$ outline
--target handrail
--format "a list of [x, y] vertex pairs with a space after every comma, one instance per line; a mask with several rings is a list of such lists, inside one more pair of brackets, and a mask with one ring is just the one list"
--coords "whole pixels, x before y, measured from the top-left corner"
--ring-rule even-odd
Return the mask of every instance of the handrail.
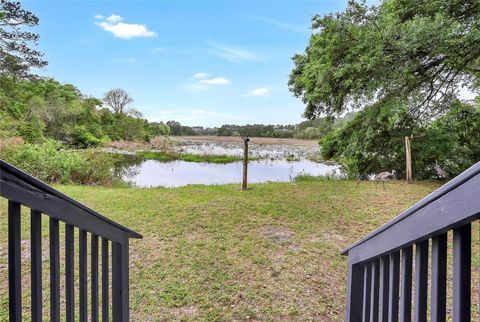
[[[30, 208], [31, 256], [31, 321], [43, 321], [42, 307], [42, 215], [49, 216], [50, 280], [50, 321], [59, 321], [61, 317], [60, 300], [60, 270], [62, 259], [60, 255], [60, 222], [65, 223], [65, 251], [64, 255], [65, 279], [65, 315], [67, 321], [74, 321], [76, 315], [75, 294], [75, 276], [74, 263], [75, 231], [78, 230], [78, 279], [79, 313], [80, 321], [87, 321], [89, 314], [91, 321], [98, 321], [101, 312], [102, 321], [109, 321], [111, 312], [112, 321], [129, 322], [129, 238], [143, 238], [140, 234], [113, 221], [0, 159], [0, 196], [8, 199], [8, 231], [9, 321], [22, 321], [21, 267], [21, 205]], [[90, 236], [90, 311], [88, 307], [87, 266], [88, 236]], [[101, 286], [99, 282], [99, 267], [101, 267]], [[99, 303], [99, 287], [101, 291], [101, 303]], [[109, 293], [112, 297], [110, 307]]]
[[[0, 177], [1, 183], [7, 184], [8, 180], [5, 175], [5, 172], [11, 173], [15, 177], [19, 178], [22, 182], [15, 182], [18, 184], [24, 183], [31, 187], [29, 189], [35, 188], [39, 191], [44, 193], [47, 195], [51, 195], [77, 207], [82, 211], [103, 221], [112, 226], [120, 229], [128, 234], [129, 238], [142, 238], [142, 235], [103, 216], [97, 212], [64, 194], [36, 178], [27, 174], [27, 173], [0, 159]], [[3, 196], [2, 191], [4, 189], [0, 189], [0, 195]]]
[[[472, 223], [480, 218], [480, 161], [458, 176], [429, 195], [385, 225], [374, 231], [342, 251], [342, 255], [348, 255], [348, 273], [346, 321], [410, 321], [413, 312], [415, 321], [426, 321], [429, 310], [432, 321], [445, 321], [447, 314], [446, 288], [447, 282], [447, 249], [449, 241], [448, 236], [449, 232], [453, 232], [453, 262], [451, 266], [453, 273], [453, 305], [452, 314], [454, 322], [469, 321], [471, 316], [471, 293]], [[412, 292], [413, 280], [415, 284], [413, 297]], [[430, 293], [430, 303], [426, 302]], [[427, 286], [431, 285], [430, 292]]]
[[480, 162], [478, 162], [453, 179], [430, 194], [418, 202], [414, 205], [397, 216], [389, 222], [372, 232], [353, 244], [342, 250], [341, 255], [347, 255], [349, 250], [365, 242], [403, 220], [409, 216], [442, 197], [451, 191], [459, 187], [480, 173]]

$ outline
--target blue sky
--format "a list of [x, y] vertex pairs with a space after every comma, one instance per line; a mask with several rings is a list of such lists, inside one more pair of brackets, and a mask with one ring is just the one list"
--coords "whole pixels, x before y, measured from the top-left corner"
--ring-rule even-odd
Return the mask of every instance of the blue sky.
[[87, 95], [100, 97], [111, 88], [120, 87], [128, 91], [135, 101], [133, 106], [140, 110], [150, 121], [165, 121], [173, 119], [188, 125], [217, 126], [224, 124], [264, 123], [269, 124], [291, 124], [302, 121], [303, 104], [288, 91], [287, 80], [293, 65], [290, 57], [304, 50], [310, 34], [309, 27], [311, 16], [343, 10], [347, 1], [320, 1], [65, 1], [22, 1], [23, 6], [36, 14], [40, 19], [40, 25], [36, 30], [41, 36], [39, 45], [50, 65], [41, 73], [63, 82], [72, 83]]

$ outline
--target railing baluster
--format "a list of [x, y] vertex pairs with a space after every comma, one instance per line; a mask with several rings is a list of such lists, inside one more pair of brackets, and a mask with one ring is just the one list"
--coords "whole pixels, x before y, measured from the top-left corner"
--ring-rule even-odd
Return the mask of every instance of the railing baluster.
[[447, 256], [447, 234], [445, 233], [432, 239], [431, 271], [431, 322], [439, 322], [446, 321], [446, 300]]
[[40, 212], [31, 209], [31, 222], [30, 226], [31, 244], [31, 319], [35, 322], [42, 322], [42, 245], [42, 229], [41, 222], [42, 216]]
[[388, 322], [388, 314], [389, 282], [389, 269], [390, 263], [389, 256], [388, 255], [380, 257], [380, 270], [379, 275], [380, 273], [379, 298], [379, 317], [380, 321], [384, 322]]
[[[102, 238], [102, 321], [108, 322], [111, 314], [114, 321], [124, 322], [129, 320], [129, 238], [142, 238], [141, 235], [109, 219], [2, 160], [0, 160], [0, 198], [5, 198], [8, 203], [7, 216], [8, 244], [8, 315], [3, 318], [12, 322], [27, 320], [38, 322], [43, 320], [60, 321], [60, 316], [68, 322], [78, 319], [83, 322], [88, 320], [91, 311], [91, 322], [99, 321], [99, 238]], [[30, 271], [26, 277], [30, 277], [29, 294], [22, 294], [22, 207], [28, 207], [30, 211], [30, 237]], [[49, 281], [42, 280], [43, 252], [42, 219], [44, 215], [49, 217], [48, 245], [49, 249]], [[60, 247], [60, 222], [65, 225], [65, 264], [65, 293], [61, 295], [60, 278]], [[75, 229], [79, 229], [79, 282], [79, 300], [76, 299], [76, 249]], [[88, 233], [92, 234], [91, 245], [91, 258], [87, 255], [90, 250], [87, 245]], [[358, 282], [354, 296], [361, 294], [362, 284]], [[355, 318], [359, 319], [361, 301], [356, 306]], [[43, 287], [45, 282], [49, 284], [48, 295], [44, 293]], [[356, 276], [361, 275], [361, 266], [357, 265]], [[28, 299], [28, 303], [22, 307], [23, 296]], [[22, 317], [23, 309], [28, 310], [27, 316]], [[65, 309], [61, 302], [65, 294]], [[112, 242], [112, 251], [109, 252], [109, 242]], [[87, 281], [91, 270], [91, 284]], [[91, 287], [91, 299], [87, 296]], [[43, 294], [48, 298], [44, 304]], [[112, 269], [112, 278], [108, 277]], [[49, 306], [44, 310], [43, 304]], [[87, 266], [91, 259], [91, 267]]]
[[74, 264], [74, 226], [67, 224], [65, 226], [65, 277], [66, 299], [66, 320], [69, 322], [73, 322], [75, 317], [75, 302], [74, 287], [75, 289], [74, 280], [74, 274], [75, 269]]
[[370, 320], [370, 312], [371, 290], [371, 265], [368, 263], [364, 265], [364, 286], [363, 299], [364, 299], [363, 303], [362, 318], [363, 322], [369, 322]]
[[21, 208], [19, 203], [8, 201], [8, 267], [9, 289], [9, 321], [13, 322], [22, 321], [21, 289], [21, 219]]
[[124, 245], [113, 241], [112, 250], [112, 308], [113, 312], [112, 317], [114, 322], [127, 322], [129, 319], [129, 287], [128, 282], [129, 278], [128, 239]]
[[427, 306], [428, 284], [428, 252], [429, 242], [427, 239], [426, 241], [420, 242], [416, 244], [415, 275], [415, 299], [414, 321], [417, 322], [427, 322]]
[[400, 308], [400, 321], [405, 322], [411, 322], [412, 295], [412, 270], [413, 250], [412, 246], [408, 246], [402, 250], [402, 259], [401, 268], [402, 266], [401, 275], [401, 285]]
[[398, 322], [399, 306], [399, 291], [400, 257], [400, 253], [401, 252], [397, 251], [390, 254], [389, 261], [389, 284], [388, 307], [389, 305], [388, 320], [390, 322]]
[[49, 221], [50, 259], [50, 321], [60, 321], [60, 265], [59, 242], [59, 223], [58, 219], [50, 217]]
[[79, 231], [79, 282], [80, 312], [79, 316], [81, 322], [86, 322], [88, 317], [87, 296], [87, 232], [81, 228]]
[[98, 322], [98, 236], [92, 233], [91, 238], [91, 322]]
[[109, 322], [109, 247], [108, 240], [102, 237], [102, 322]]
[[471, 301], [470, 297], [471, 287], [471, 224], [468, 224], [454, 230], [453, 235], [453, 322], [470, 321], [471, 317]]
[[364, 298], [364, 264], [358, 264], [356, 265], [349, 265], [348, 270], [348, 279], [347, 295], [346, 316], [346, 320], [351, 320], [360, 321], [362, 318], [362, 313]]
[[372, 270], [371, 268], [371, 289], [370, 312], [370, 321], [374, 322], [378, 322], [379, 304], [379, 270], [380, 266], [379, 264], [379, 260], [376, 260], [371, 263]]

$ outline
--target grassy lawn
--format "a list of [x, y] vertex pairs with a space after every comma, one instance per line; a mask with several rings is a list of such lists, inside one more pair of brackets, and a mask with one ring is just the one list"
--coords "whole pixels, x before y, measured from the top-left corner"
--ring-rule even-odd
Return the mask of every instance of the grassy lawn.
[[[340, 250], [382, 224], [438, 187], [436, 183], [390, 183], [383, 189], [370, 182], [334, 181], [321, 182], [252, 184], [250, 190], [241, 193], [238, 185], [206, 186], [191, 186], [173, 189], [148, 189], [60, 186], [60, 190], [111, 218], [144, 235], [144, 240], [133, 240], [131, 247], [131, 321], [196, 320], [315, 320], [326, 321], [343, 320], [346, 286], [346, 258], [340, 255]], [[0, 243], [1, 247], [0, 276], [0, 318], [7, 315], [6, 226], [5, 201], [2, 201], [0, 219]], [[24, 227], [22, 239], [28, 239], [28, 227]], [[28, 279], [27, 266], [23, 272]], [[44, 247], [49, 244], [45, 236]]]

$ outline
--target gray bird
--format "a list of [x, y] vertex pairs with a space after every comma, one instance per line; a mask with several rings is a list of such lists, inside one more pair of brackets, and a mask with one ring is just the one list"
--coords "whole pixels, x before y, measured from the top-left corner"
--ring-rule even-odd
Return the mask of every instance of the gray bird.
[[396, 172], [397, 171], [393, 170], [390, 172], [387, 171], [379, 173], [378, 174], [374, 176], [374, 180], [378, 182], [382, 182], [384, 188], [385, 184], [385, 181], [389, 180], [393, 180], [396, 179]]
[[437, 160], [435, 160], [435, 164], [434, 168], [436, 172], [438, 177], [442, 179], [448, 179], [450, 178], [450, 174], [447, 171], [440, 167]]

